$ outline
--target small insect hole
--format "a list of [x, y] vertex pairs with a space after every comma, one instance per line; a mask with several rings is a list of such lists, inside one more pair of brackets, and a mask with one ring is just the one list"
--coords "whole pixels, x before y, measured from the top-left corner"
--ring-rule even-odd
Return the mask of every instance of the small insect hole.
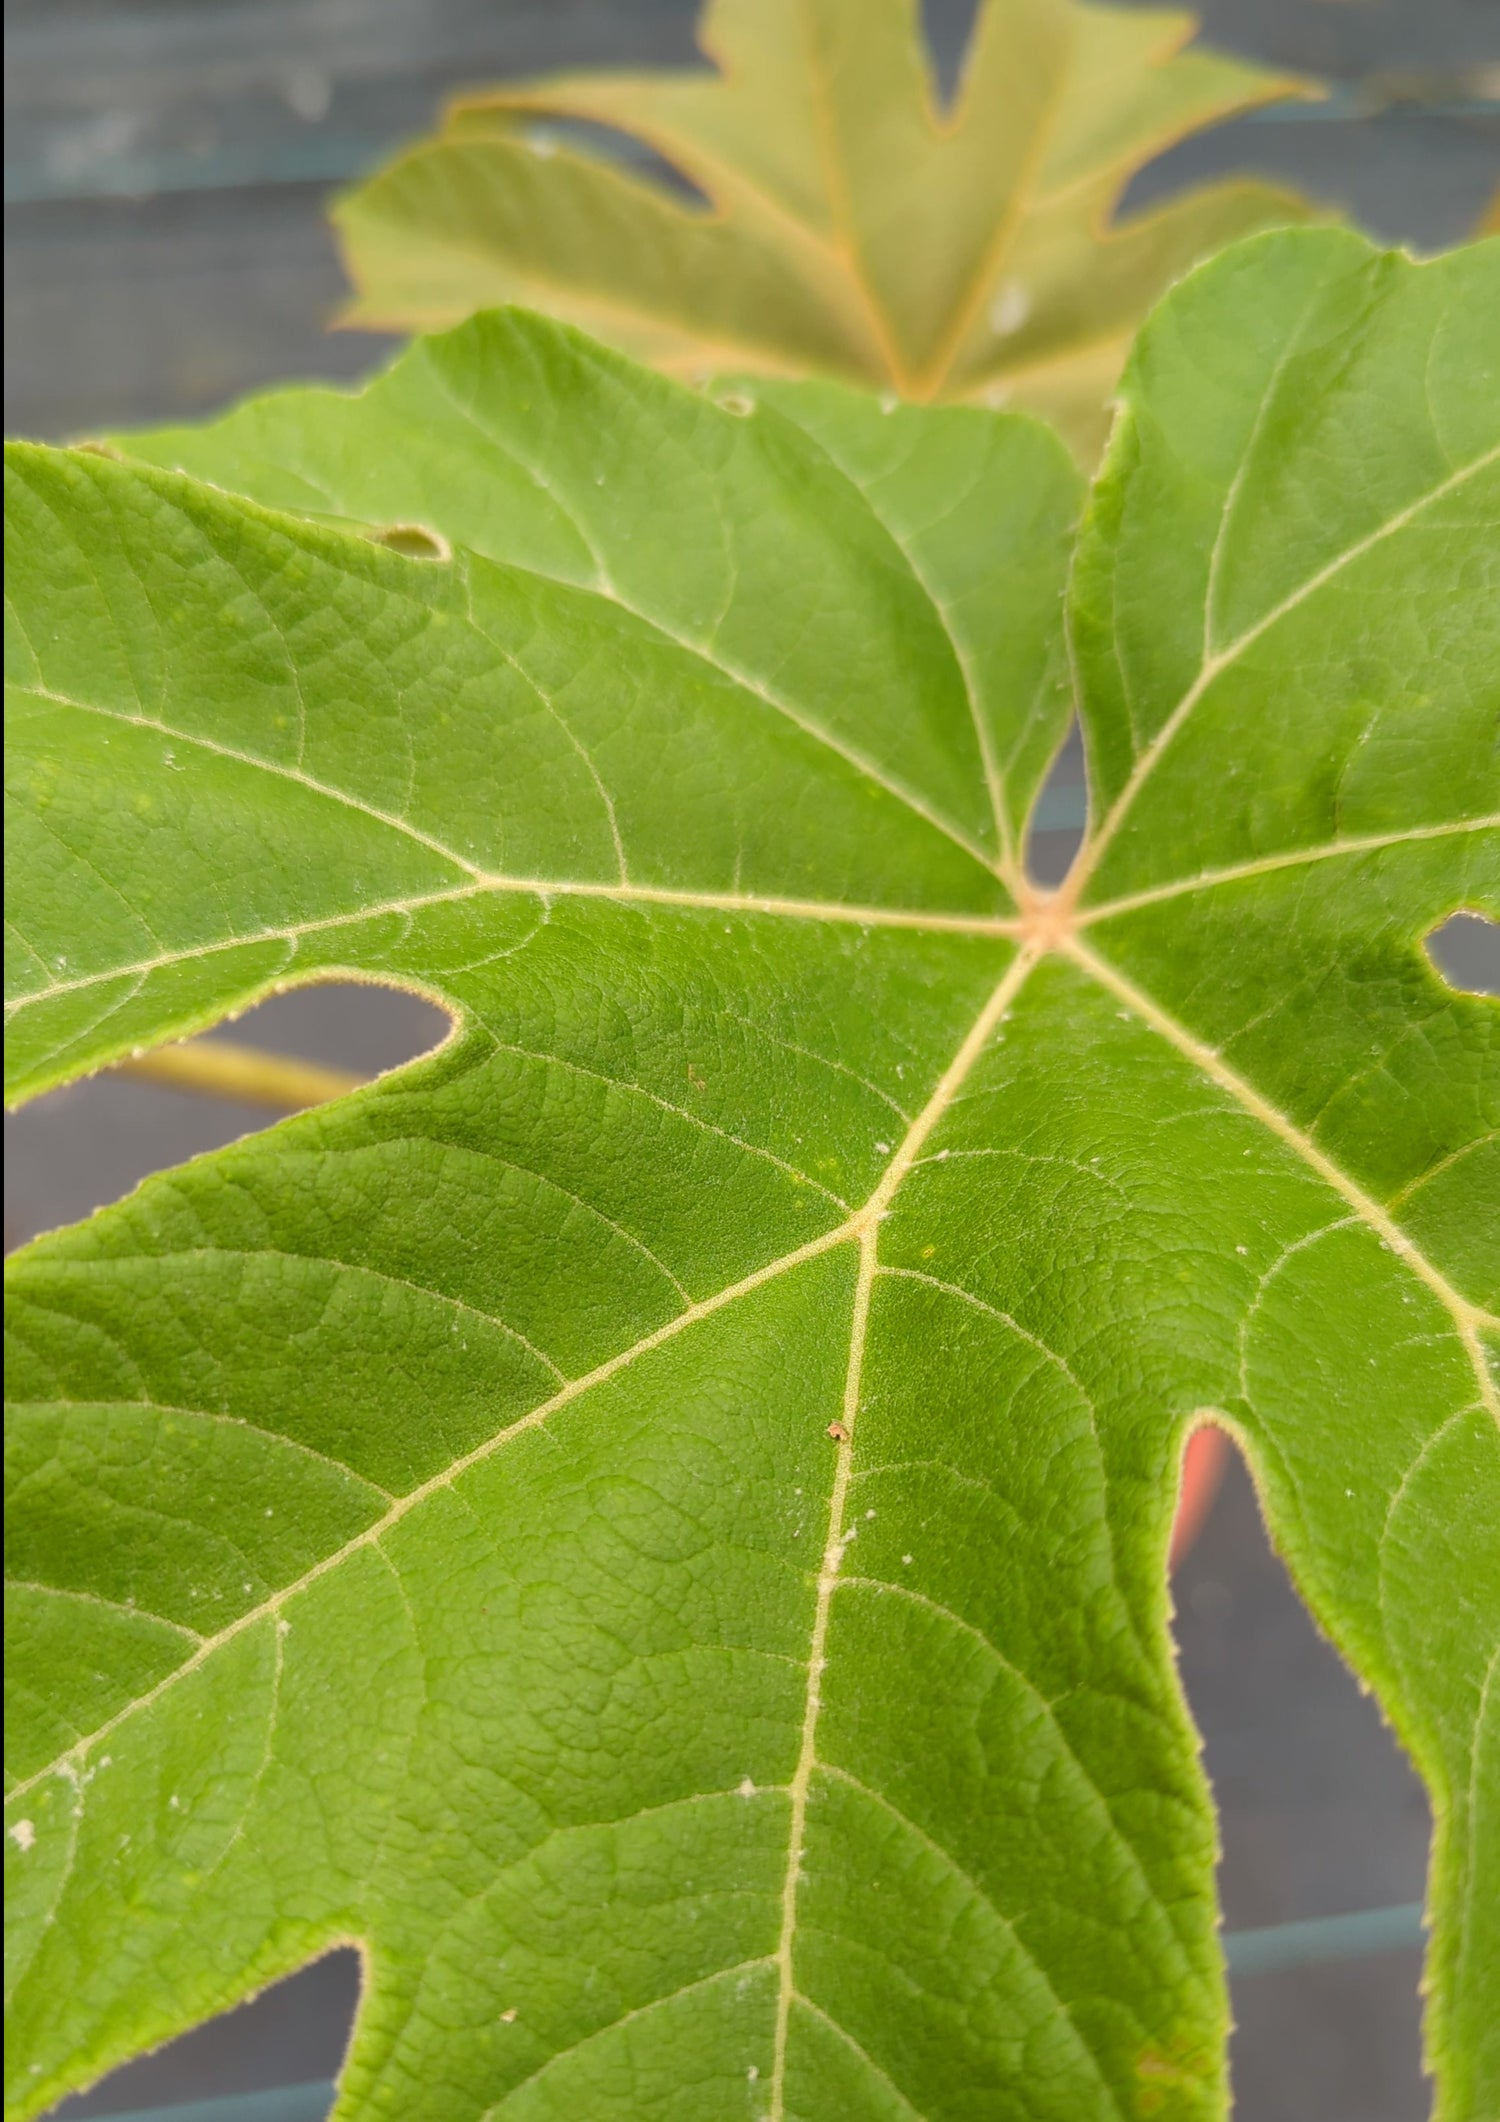
[[446, 562], [452, 559], [452, 549], [448, 541], [427, 527], [411, 523], [394, 523], [373, 529], [371, 535], [375, 541], [404, 556], [421, 560]]
[[827, 1434], [831, 1440], [839, 1444], [847, 1444], [850, 1440], [850, 1432], [848, 1428], [842, 1421], [835, 1420], [828, 1423]]

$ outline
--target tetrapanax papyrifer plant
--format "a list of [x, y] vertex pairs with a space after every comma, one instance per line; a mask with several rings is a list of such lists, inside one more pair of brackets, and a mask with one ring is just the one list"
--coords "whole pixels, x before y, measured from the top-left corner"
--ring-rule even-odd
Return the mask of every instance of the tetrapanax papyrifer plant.
[[[1164, 1561], [1183, 1435], [1206, 1418], [1238, 1435], [1302, 1594], [1396, 1725], [1433, 1795], [1427, 2042], [1445, 2122], [1500, 2112], [1500, 1452], [1495, 1381], [1497, 1005], [1444, 983], [1424, 940], [1452, 910], [1500, 905], [1500, 244], [1417, 264], [1332, 230], [1256, 237], [1185, 280], [1144, 329], [1093, 491], [1043, 427], [977, 408], [887, 410], [841, 387], [745, 382], [693, 393], [536, 316], [493, 314], [414, 349], [360, 395], [302, 389], [104, 453], [19, 447], [12, 461], [13, 1087], [24, 1096], [210, 1024], [284, 985], [352, 975], [435, 996], [455, 1020], [446, 1045], [362, 1091], [170, 1173], [11, 1261], [11, 2100], [22, 2116], [345, 1940], [362, 1946], [365, 1983], [337, 2114], [435, 2122], [1091, 2122], [1223, 2115], [1225, 2010], [1208, 1797], [1170, 1655]], [[1060, 892], [1027, 880], [1027, 818], [1073, 712], [1087, 739], [1092, 820]]]

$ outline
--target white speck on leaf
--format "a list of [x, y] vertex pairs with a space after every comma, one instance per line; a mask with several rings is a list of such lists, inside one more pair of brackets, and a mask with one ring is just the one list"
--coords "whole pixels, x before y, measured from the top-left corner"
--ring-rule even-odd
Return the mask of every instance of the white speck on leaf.
[[36, 1838], [34, 1824], [30, 1819], [22, 1819], [15, 1822], [9, 1830], [10, 1836], [22, 1853], [29, 1851], [34, 1845]]
[[1031, 313], [1032, 303], [1030, 293], [1022, 283], [1012, 280], [1004, 284], [990, 305], [989, 321], [996, 336], [1003, 337], [1011, 335], [1022, 327]]

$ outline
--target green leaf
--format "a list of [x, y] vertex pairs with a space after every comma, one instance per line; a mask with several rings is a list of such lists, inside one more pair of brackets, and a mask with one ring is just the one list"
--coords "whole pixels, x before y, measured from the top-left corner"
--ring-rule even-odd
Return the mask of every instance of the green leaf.
[[[1090, 463], [1104, 441], [1111, 391], [1141, 316], [1184, 268], [1251, 230], [1306, 217], [1304, 201], [1243, 178], [1204, 187], [1119, 222], [1114, 213], [1133, 173], [1180, 138], [1219, 119], [1306, 88], [1300, 82], [1184, 45], [1196, 27], [1193, 16], [1050, 0], [983, 0], [953, 107], [940, 109], [914, 0], [709, 0], [699, 35], [714, 72], [576, 74], [504, 84], [458, 101], [440, 131], [342, 199], [334, 214], [357, 295], [346, 322], [432, 330], [494, 303], [521, 301], [555, 313], [684, 378], [731, 366], [884, 386], [906, 398], [1002, 401], [1046, 414]], [[606, 128], [695, 187], [699, 201], [584, 139], [556, 136], [556, 121]]]
[[[344, 1940], [360, 1943], [367, 1979], [338, 2112], [447, 2122], [1206, 2118], [1223, 2114], [1225, 2001], [1212, 1891], [1215, 1827], [1170, 1652], [1164, 1563], [1183, 1435], [1207, 1415], [1240, 1437], [1278, 1542], [1319, 1620], [1378, 1694], [1433, 1793], [1428, 2040], [1445, 2122], [1477, 2122], [1500, 2106], [1500, 1609], [1495, 1004], [1440, 981], [1423, 939], [1455, 907], [1500, 912], [1500, 391], [1493, 337], [1500, 245], [1417, 265], [1332, 231], [1256, 238], [1186, 280], [1141, 337], [1114, 442], [1075, 539], [1076, 476], [1044, 429], [972, 408], [893, 411], [826, 384], [686, 392], [535, 317], [492, 316], [414, 350], [362, 396], [296, 391], [111, 455], [18, 448], [13, 465], [14, 1082], [29, 1092], [213, 1022], [279, 985], [351, 974], [434, 995], [456, 1031], [425, 1061], [173, 1173], [11, 1261], [12, 2106], [22, 2116]], [[1089, 745], [1094, 823], [1056, 897], [1026, 882], [1023, 828], [1076, 691]]]

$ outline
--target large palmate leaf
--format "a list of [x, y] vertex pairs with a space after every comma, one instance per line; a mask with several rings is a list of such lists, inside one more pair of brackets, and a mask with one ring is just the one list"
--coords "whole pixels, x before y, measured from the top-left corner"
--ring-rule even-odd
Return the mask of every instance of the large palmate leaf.
[[[1144, 334], [1072, 562], [1070, 656], [1060, 639], [1076, 475], [1045, 429], [975, 408], [893, 411], [828, 384], [686, 392], [540, 319], [501, 314], [420, 346], [360, 397], [298, 390], [111, 456], [21, 448], [13, 465], [14, 1079], [24, 1093], [206, 1025], [280, 984], [354, 974], [435, 995], [456, 1020], [446, 1046], [367, 1089], [172, 1173], [12, 1262], [10, 1996], [18, 2115], [344, 1940], [361, 1945], [366, 1981], [338, 2113], [450, 2121], [1088, 2122], [1222, 2115], [1224, 1994], [1212, 1896], [1214, 1824], [1170, 1657], [1163, 1565], [1183, 1435], [1207, 1413], [1240, 1436], [1301, 1589], [1395, 1721], [1435, 1800], [1428, 2035], [1449, 2122], [1500, 2109], [1500, 1448], [1496, 1408], [1496, 1006], [1443, 985], [1422, 939], [1452, 909], [1500, 904], [1499, 245], [1419, 266], [1332, 231], [1256, 238], [1185, 281]], [[1023, 826], [1076, 692], [1092, 765], [1093, 829], [1060, 895], [1027, 885]]]
[[[708, 0], [700, 40], [715, 72], [575, 74], [505, 85], [458, 101], [441, 130], [342, 200], [335, 217], [358, 294], [349, 322], [430, 330], [495, 302], [522, 301], [556, 313], [681, 376], [732, 366], [869, 383], [917, 400], [975, 397], [1045, 412], [1089, 460], [1104, 439], [1106, 402], [1141, 316], [1185, 266], [1257, 227], [1300, 219], [1307, 209], [1289, 194], [1244, 179], [1213, 185], [1121, 222], [1114, 211], [1133, 171], [1187, 132], [1295, 89], [1295, 82], [1185, 45], [1193, 17], [1048, 0], [982, 0], [954, 107], [938, 107], [915, 0]], [[545, 127], [559, 117], [623, 132], [692, 182], [701, 201]]]

